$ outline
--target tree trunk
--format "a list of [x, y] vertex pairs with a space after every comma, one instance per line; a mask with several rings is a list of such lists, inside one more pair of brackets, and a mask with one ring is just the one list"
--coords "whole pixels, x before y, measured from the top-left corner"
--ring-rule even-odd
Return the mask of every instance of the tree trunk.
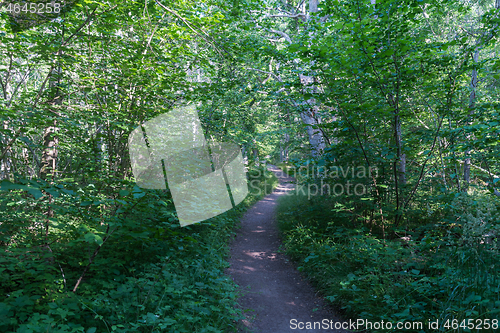
[[259, 158], [258, 149], [256, 148], [252, 148], [253, 155], [254, 157], [254, 161], [255, 165], [259, 165]]
[[[311, 147], [311, 153], [313, 158], [316, 159], [320, 157], [325, 147], [325, 140], [322, 131], [318, 128], [314, 128], [321, 124], [321, 119], [318, 113], [318, 107], [314, 98], [312, 98], [304, 102], [304, 104], [307, 110], [301, 112], [300, 115], [303, 123], [307, 125], [306, 127]], [[310, 91], [314, 93], [315, 91], [315, 87], [307, 87], [314, 82], [314, 77], [300, 74], [299, 77], [302, 84], [305, 88], [306, 93]], [[309, 14], [318, 12], [318, 0], [309, 0]]]
[[397, 150], [398, 168], [397, 172], [398, 174], [398, 182], [400, 186], [406, 185], [406, 155], [402, 151], [402, 138], [401, 121], [398, 110], [396, 111], [395, 120], [395, 138]]
[[[469, 118], [467, 122], [468, 126], [472, 123], [472, 119], [473, 109], [475, 105], [476, 99], [476, 92], [478, 81], [478, 74], [476, 69], [474, 68], [471, 74], [471, 84], [470, 82], [471, 92], [469, 98]], [[470, 183], [470, 174], [471, 164], [470, 151], [468, 148], [466, 151], [466, 157], [464, 161], [463, 178], [466, 183]], [[477, 45], [474, 51], [473, 58], [474, 63], [478, 63], [479, 57], [480, 45]], [[495, 9], [500, 9], [500, 0], [495, 0]]]
[[[12, 160], [11, 159], [11, 148], [7, 146], [9, 140], [6, 137], [5, 142], [1, 142], [5, 140], [0, 140], [1, 148], [6, 147], [5, 152], [3, 157], [0, 161], [0, 180], [4, 179], [9, 180], [10, 180]], [[8, 121], [4, 121], [3, 124], [3, 129], [6, 130], [8, 129]], [[0, 148], [0, 152], [4, 151]]]
[[[40, 177], [49, 182], [53, 182], [57, 169], [57, 150], [58, 140], [56, 132], [57, 132], [57, 121], [54, 120], [53, 125], [45, 128], [43, 136], [43, 144], [44, 148], [41, 163]], [[61, 68], [59, 67], [52, 71], [49, 83], [49, 88], [51, 92], [51, 99], [49, 103], [49, 107], [63, 104], [62, 103], [62, 99], [61, 92], [58, 86], [60, 79]], [[48, 237], [50, 220], [55, 214], [50, 206], [52, 199], [52, 195], [48, 193], [48, 201], [49, 205], [46, 212], [47, 219], [45, 221], [45, 236], [46, 246], [48, 247], [49, 242]], [[56, 110], [50, 110], [57, 114], [58, 114]]]
[[[475, 105], [476, 95], [476, 90], [478, 81], [477, 70], [473, 68], [471, 75], [471, 84], [470, 82], [471, 92], [469, 98], [469, 120], [466, 122], [469, 126], [472, 122], [471, 120], [473, 112], [473, 109]], [[468, 155], [470, 154], [470, 150], [468, 148], [466, 151], [466, 157], [464, 163], [463, 174], [463, 178], [466, 183], [470, 183], [470, 177], [471, 159]], [[477, 63], [479, 55], [479, 46], [477, 46], [474, 53], [473, 58], [474, 62]], [[498, 4], [500, 0], [496, 0]]]
[[[56, 134], [57, 128], [57, 121], [54, 119], [53, 125], [45, 128], [43, 136], [43, 146], [44, 146], [41, 164], [40, 177], [43, 179], [53, 178], [56, 172], [58, 139]], [[60, 90], [57, 86], [60, 78], [54, 78], [53, 75], [59, 76], [61, 71], [60, 68], [53, 70], [49, 83], [49, 89], [55, 92], [52, 95], [51, 105], [62, 105], [62, 98]]]

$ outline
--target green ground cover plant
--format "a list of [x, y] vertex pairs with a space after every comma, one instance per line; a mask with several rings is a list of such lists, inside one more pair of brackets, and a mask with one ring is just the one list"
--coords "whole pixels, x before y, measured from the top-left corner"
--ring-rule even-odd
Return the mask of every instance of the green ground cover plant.
[[28, 191], [21, 189], [0, 191], [3, 216], [1, 220], [2, 251], [0, 272], [0, 332], [226, 332], [230, 332], [241, 315], [235, 305], [237, 295], [234, 283], [224, 273], [229, 241], [242, 213], [252, 204], [276, 185], [276, 177], [261, 166], [249, 169], [249, 180], [253, 180], [250, 195], [234, 209], [204, 222], [180, 228], [169, 193], [159, 190], [144, 190], [132, 185], [123, 184], [118, 197], [124, 213], [102, 214], [106, 203], [92, 186], [80, 189], [69, 190], [69, 185], [51, 190], [55, 197], [47, 242], [45, 238], [45, 226], [31, 222], [37, 220], [41, 224], [44, 220], [40, 204]]
[[[477, 323], [500, 319], [500, 298], [499, 241], [493, 235], [497, 235], [500, 225], [499, 204], [491, 200], [491, 195], [483, 192], [456, 193], [439, 213], [433, 215], [434, 222], [430, 221], [417, 227], [401, 229], [387, 227], [384, 232], [367, 222], [360, 222], [355, 218], [358, 213], [354, 205], [349, 211], [345, 206], [348, 199], [340, 197], [315, 196], [310, 198], [299, 191], [295, 194], [283, 197], [278, 207], [279, 224], [284, 240], [284, 250], [297, 262], [298, 268], [312, 280], [327, 300], [339, 308], [343, 309], [348, 317], [365, 319], [374, 322], [386, 321], [424, 322], [439, 320], [440, 326], [438, 330], [430, 330], [427, 326], [422, 330], [407, 330], [411, 332], [476, 332], [459, 324], [464, 320], [472, 319]], [[494, 328], [485, 326], [481, 331], [495, 332]], [[456, 320], [459, 325], [453, 328], [452, 320]], [[429, 221], [424, 216], [421, 221]]]

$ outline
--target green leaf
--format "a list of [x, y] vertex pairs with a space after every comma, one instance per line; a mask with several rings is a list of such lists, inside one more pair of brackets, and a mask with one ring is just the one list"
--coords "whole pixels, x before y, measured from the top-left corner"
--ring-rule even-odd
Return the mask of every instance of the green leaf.
[[130, 195], [130, 192], [126, 190], [120, 190], [119, 193], [120, 196], [124, 197], [128, 195], [129, 193]]
[[291, 44], [288, 48], [289, 51], [291, 52], [295, 52], [299, 49], [300, 45], [296, 44]]
[[40, 190], [31, 188], [29, 188], [27, 192], [34, 196], [35, 199], [37, 200], [43, 196], [43, 194]]
[[33, 195], [35, 199], [40, 199], [43, 195], [43, 194], [39, 189], [25, 185], [20, 184], [16, 184], [6, 180], [5, 180], [0, 183], [0, 190], [15, 190], [17, 189], [26, 191], [32, 195]]
[[86, 333], [95, 333], [97, 329], [96, 327], [92, 327], [88, 329]]
[[95, 242], [99, 245], [102, 245], [103, 243], [103, 241], [101, 237], [100, 236], [89, 232], [84, 237], [85, 241], [89, 243]]
[[23, 185], [10, 183], [12, 182], [5, 180], [0, 183], [0, 190], [11, 190], [18, 189], [27, 190], [29, 186]]
[[141, 197], [145, 196], [146, 193], [144, 192], [134, 192], [133, 195], [133, 197], [137, 199], [137, 198], [141, 198]]
[[45, 189], [45, 191], [53, 196], [53, 197], [58, 198], [60, 195], [60, 191], [54, 188], [47, 188], [49, 189]]

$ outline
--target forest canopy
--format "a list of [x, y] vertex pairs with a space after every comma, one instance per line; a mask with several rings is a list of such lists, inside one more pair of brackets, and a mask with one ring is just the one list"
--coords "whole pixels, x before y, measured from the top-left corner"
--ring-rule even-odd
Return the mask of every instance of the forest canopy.
[[[500, 0], [245, 0], [45, 1], [0, 1], [0, 332], [229, 332], [240, 318], [234, 284], [224, 273], [227, 243], [242, 212], [277, 183], [261, 162], [272, 162], [297, 179], [297, 193], [280, 204], [279, 222], [286, 251], [330, 301], [351, 316], [376, 320], [396, 317], [401, 320], [498, 319], [500, 306], [499, 248], [500, 208], [500, 63], [499, 56]], [[146, 122], [187, 104], [195, 105], [207, 140], [238, 144], [246, 162], [249, 182], [258, 181], [246, 200], [235, 209], [198, 224], [181, 229], [169, 187], [162, 191], [137, 187], [129, 155], [129, 133]]]

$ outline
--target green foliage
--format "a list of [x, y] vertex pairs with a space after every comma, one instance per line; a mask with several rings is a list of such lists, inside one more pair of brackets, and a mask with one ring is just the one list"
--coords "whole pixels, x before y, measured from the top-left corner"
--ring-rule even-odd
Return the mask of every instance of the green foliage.
[[[261, 167], [249, 169], [249, 181], [253, 183], [252, 194], [236, 208], [221, 215], [201, 223], [181, 228], [175, 214], [175, 209], [167, 192], [154, 190], [142, 190], [132, 183], [120, 183], [125, 189], [118, 191], [115, 201], [105, 200], [93, 186], [72, 190], [56, 186], [52, 187], [54, 216], [45, 222], [39, 210], [23, 210], [25, 206], [37, 207], [41, 199], [28, 196], [20, 190], [29, 190], [28, 186], [3, 183], [1, 195], [2, 210], [9, 219], [1, 218], [3, 254], [0, 258], [0, 287], [3, 297], [0, 301], [0, 331], [5, 332], [146, 332], [219, 332], [231, 330], [241, 315], [235, 307], [237, 294], [233, 282], [223, 273], [226, 268], [227, 244], [242, 213], [247, 207], [274, 187], [278, 180]], [[36, 226], [30, 220], [38, 220], [40, 224], [48, 223], [48, 244], [38, 238]], [[119, 202], [121, 211], [111, 214], [104, 206], [115, 202]]]
[[[201, 224], [179, 228], [169, 191], [142, 190], [135, 185], [127, 152], [129, 132], [142, 123], [186, 102], [196, 103], [206, 138], [243, 145], [243, 154], [250, 164], [269, 159], [278, 161], [287, 174], [297, 177], [300, 188], [281, 205], [280, 222], [287, 250], [330, 299], [353, 315], [377, 321], [384, 319], [414, 320], [498, 317], [498, 195], [500, 187], [499, 112], [498, 8], [492, 9], [493, 1], [377, 0], [320, 1], [318, 13], [307, 13], [308, 1], [128, 1], [78, 1], [59, 18], [33, 27], [10, 25], [12, 17], [0, 12], [0, 229], [0, 331], [13, 332], [205, 332], [230, 330], [241, 315], [235, 309], [235, 287], [224, 277], [226, 241], [244, 205], [270, 192], [278, 180], [261, 166], [249, 169], [250, 198], [238, 208]], [[374, 175], [320, 176], [309, 171], [375, 167]], [[349, 184], [362, 186], [363, 194], [317, 195], [317, 189], [338, 186], [347, 191]], [[320, 132], [325, 142], [321, 156], [312, 157], [311, 134]], [[304, 111], [315, 115], [316, 124], [304, 124]], [[470, 162], [471, 179], [467, 178], [465, 165]]]
[[463, 193], [458, 193], [450, 204], [450, 208], [454, 219], [450, 222], [459, 224], [462, 233], [460, 241], [467, 246], [473, 246], [484, 241], [485, 235], [495, 235], [499, 234], [499, 229], [500, 214], [497, 205], [487, 196], [482, 195], [473, 192], [473, 194]]
[[[279, 223], [283, 234], [285, 251], [298, 262], [299, 268], [314, 282], [325, 298], [344, 310], [351, 318], [361, 318], [375, 322], [421, 321], [426, 324], [438, 319], [441, 324], [437, 332], [469, 332], [470, 330], [459, 328], [455, 330], [445, 327], [447, 320], [489, 319], [500, 319], [500, 276], [498, 266], [500, 255], [497, 237], [485, 237], [484, 221], [492, 230], [499, 228], [498, 205], [494, 206], [486, 197], [477, 194], [473, 196], [457, 195], [447, 217], [440, 222], [420, 227], [403, 235], [399, 232], [390, 232], [385, 240], [371, 233], [369, 224], [358, 226], [346, 222], [331, 212], [332, 208], [330, 201], [319, 198], [308, 200], [306, 196], [287, 196], [279, 203]], [[463, 229], [457, 218], [472, 226]], [[471, 213], [463, 213], [463, 208]], [[485, 331], [494, 332], [494, 328]]]
[[273, 172], [269, 171], [266, 166], [261, 164], [260, 166], [253, 166], [249, 168], [248, 172], [249, 190], [252, 195], [259, 199], [271, 193], [275, 187], [279, 184], [279, 181]]

